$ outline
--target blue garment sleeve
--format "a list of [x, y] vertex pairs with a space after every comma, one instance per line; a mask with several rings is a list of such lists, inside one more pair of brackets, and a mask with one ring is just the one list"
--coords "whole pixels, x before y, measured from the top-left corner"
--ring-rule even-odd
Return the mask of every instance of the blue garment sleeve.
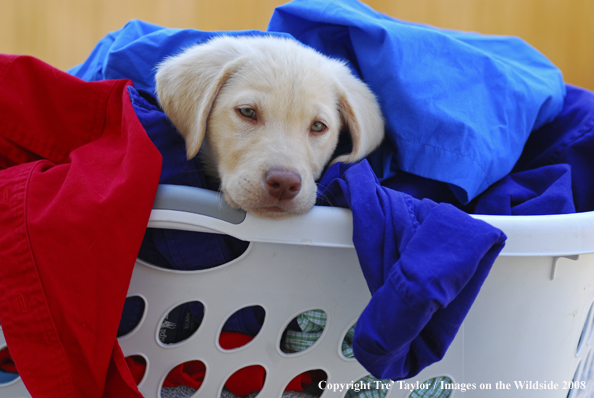
[[504, 233], [484, 222], [476, 219], [448, 204], [438, 204], [428, 199], [418, 200], [408, 195], [381, 186], [367, 162], [352, 165], [335, 164], [325, 174], [319, 186], [321, 203], [350, 207], [353, 213], [353, 240], [362, 269], [372, 297], [357, 323], [353, 344], [355, 357], [376, 378], [402, 379], [412, 377], [427, 366], [441, 359], [454, 338], [490, 270], [506, 239]]

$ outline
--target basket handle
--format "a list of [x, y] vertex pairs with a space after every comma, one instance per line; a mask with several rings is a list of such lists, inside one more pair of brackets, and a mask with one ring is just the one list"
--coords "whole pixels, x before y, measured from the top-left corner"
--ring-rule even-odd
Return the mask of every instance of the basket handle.
[[168, 210], [173, 210], [199, 214], [214, 218], [234, 224], [240, 224], [246, 219], [246, 212], [242, 210], [233, 208], [226, 203], [218, 192], [196, 187], [165, 184], [161, 184], [158, 188], [153, 207], [153, 209]]
[[[203, 231], [226, 234], [248, 241], [268, 242], [339, 247], [353, 247], [352, 238], [352, 216], [350, 210], [339, 208], [314, 206], [308, 213], [279, 220], [262, 219], [228, 205], [218, 192], [195, 187], [171, 185], [159, 185], [149, 224], [150, 227]], [[504, 216], [472, 215], [476, 218], [480, 219], [504, 231], [509, 238], [501, 256], [542, 256], [565, 257], [593, 253], [594, 231], [594, 211], [581, 213], [540, 216]]]
[[218, 192], [195, 187], [171, 185], [159, 185], [148, 227], [226, 234], [246, 241], [318, 246], [352, 248], [352, 215], [349, 209], [316, 206], [305, 214], [297, 215], [280, 220], [260, 218], [244, 211], [230, 207]]

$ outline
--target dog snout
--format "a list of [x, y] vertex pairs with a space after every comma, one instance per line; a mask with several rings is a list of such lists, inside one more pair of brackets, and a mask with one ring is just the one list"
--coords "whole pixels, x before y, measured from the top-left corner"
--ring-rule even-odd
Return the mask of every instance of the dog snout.
[[284, 169], [271, 169], [266, 173], [265, 180], [267, 190], [270, 195], [280, 201], [283, 200], [291, 200], [301, 191], [301, 175], [294, 170]]

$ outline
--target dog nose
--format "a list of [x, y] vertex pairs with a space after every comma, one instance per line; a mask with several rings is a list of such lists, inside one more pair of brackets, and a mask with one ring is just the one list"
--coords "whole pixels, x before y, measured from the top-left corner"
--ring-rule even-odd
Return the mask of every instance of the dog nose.
[[301, 186], [301, 175], [295, 171], [286, 169], [270, 169], [265, 177], [265, 181], [267, 189], [270, 195], [279, 200], [289, 200], [295, 197], [300, 192]]

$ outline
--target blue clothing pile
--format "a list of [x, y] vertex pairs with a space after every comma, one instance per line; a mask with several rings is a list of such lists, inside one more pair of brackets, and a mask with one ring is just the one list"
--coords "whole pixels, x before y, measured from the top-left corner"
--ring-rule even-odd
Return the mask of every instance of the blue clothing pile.
[[402, 172], [382, 182], [382, 185], [408, 193], [417, 198], [430, 198], [435, 201], [451, 203], [468, 213], [496, 215], [531, 215], [564, 214], [579, 212], [594, 211], [594, 159], [591, 155], [594, 148], [594, 93], [584, 89], [566, 84], [567, 93], [562, 110], [553, 121], [532, 132], [526, 143], [522, 153], [512, 172], [491, 186], [484, 192], [465, 206], [457, 200], [447, 184]]
[[384, 15], [355, 0], [342, 0], [329, 3], [324, 0], [295, 0], [276, 9], [270, 21], [268, 31], [208, 32], [193, 30], [167, 29], [140, 21], [132, 21], [119, 31], [112, 33], [100, 41], [86, 62], [68, 71], [85, 80], [130, 78], [138, 88], [154, 91], [155, 66], [166, 57], [218, 35], [289, 35], [327, 55], [345, 61], [352, 71], [363, 79], [377, 96], [387, 123], [387, 140], [382, 150], [373, 155], [374, 170], [380, 179], [389, 178], [400, 170], [449, 184], [459, 201], [465, 204], [511, 171], [531, 131], [552, 120], [561, 110], [565, 89], [560, 71], [541, 54], [520, 39], [457, 32], [399, 21]]
[[[163, 155], [161, 182], [217, 189], [202, 173], [199, 162], [185, 159], [184, 142], [154, 99], [154, 67], [165, 57], [217, 35], [288, 35], [332, 57], [341, 59], [375, 91], [387, 122], [387, 141], [367, 159], [355, 165], [336, 164], [327, 170], [319, 183], [318, 205], [347, 206], [353, 210], [354, 242], [372, 298], [359, 320], [353, 344], [356, 358], [377, 378], [406, 379], [442, 358], [464, 319], [505, 240], [504, 233], [466, 214], [551, 214], [594, 210], [594, 159], [590, 156], [594, 143], [594, 93], [564, 84], [560, 72], [542, 55], [519, 39], [457, 32], [399, 21], [378, 13], [354, 0], [340, 0], [330, 4], [322, 0], [295, 0], [275, 10], [267, 32], [203, 32], [195, 30], [168, 29], [136, 20], [101, 40], [87, 61], [68, 72], [87, 80], [130, 78], [136, 86], [128, 91], [140, 122]], [[162, 267], [184, 270], [209, 268], [229, 261], [244, 252], [248, 243], [223, 235], [148, 229], [138, 257]], [[257, 306], [234, 315], [224, 329], [255, 335], [264, 319]], [[135, 302], [127, 303], [120, 331], [130, 330], [141, 311]], [[199, 326], [203, 308], [189, 306], [177, 312], [181, 320], [190, 312]]]
[[289, 33], [298, 40], [332, 57], [346, 60], [377, 95], [387, 123], [387, 136], [390, 144], [376, 155], [383, 168], [375, 173], [382, 178], [388, 178], [398, 170], [448, 183], [459, 200], [465, 204], [511, 171], [531, 130], [551, 121], [561, 109], [565, 88], [560, 71], [543, 56], [518, 38], [489, 36], [441, 29], [396, 20], [377, 12], [357, 1], [342, 1], [330, 3], [323, 0], [297, 0], [276, 9], [269, 24], [268, 31]]

